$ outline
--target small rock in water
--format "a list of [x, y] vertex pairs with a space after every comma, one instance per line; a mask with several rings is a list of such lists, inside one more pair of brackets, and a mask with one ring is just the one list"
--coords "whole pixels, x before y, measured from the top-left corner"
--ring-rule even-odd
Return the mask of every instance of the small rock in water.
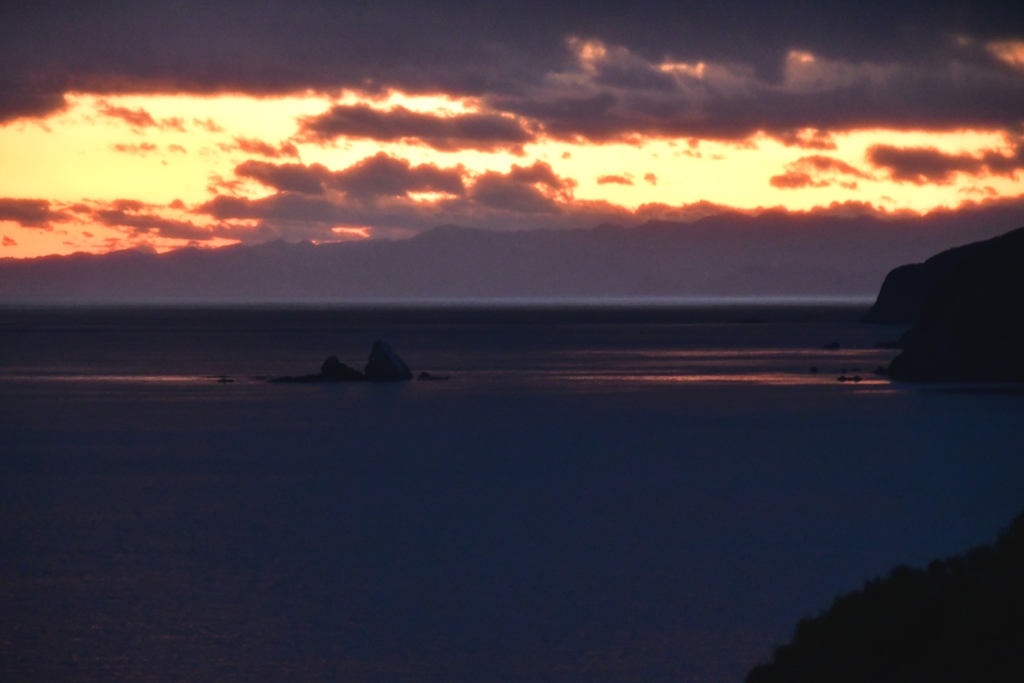
[[387, 343], [377, 340], [374, 344], [364, 369], [365, 379], [372, 381], [404, 381], [413, 379], [412, 371]]
[[426, 371], [422, 371], [417, 378], [418, 380], [427, 381], [441, 381], [450, 379], [450, 376], [439, 376], [433, 375]]

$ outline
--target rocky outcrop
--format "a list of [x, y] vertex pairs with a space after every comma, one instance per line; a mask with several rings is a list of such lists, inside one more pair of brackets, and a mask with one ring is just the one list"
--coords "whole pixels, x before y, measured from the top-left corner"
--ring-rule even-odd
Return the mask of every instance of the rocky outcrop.
[[963, 264], [973, 259], [1000, 251], [1009, 243], [1019, 242], [1024, 232], [1024, 227], [1001, 236], [957, 247], [941, 252], [921, 263], [899, 266], [888, 273], [873, 306], [865, 316], [862, 322], [882, 324], [912, 324], [918, 319], [930, 295], [940, 284]]
[[267, 381], [274, 383], [328, 383], [361, 381], [384, 382], [412, 380], [413, 376], [411, 370], [386, 342], [378, 340], [374, 343], [363, 373], [341, 362], [336, 355], [329, 356], [323, 363], [319, 373], [299, 376], [285, 376], [272, 378]]
[[413, 379], [413, 374], [409, 368], [387, 343], [377, 340], [373, 345], [370, 355], [364, 369], [364, 375], [368, 381], [405, 381]]
[[339, 359], [336, 355], [332, 355], [324, 361], [321, 367], [320, 375], [326, 381], [360, 381], [365, 379], [363, 373], [345, 364], [341, 363]]
[[900, 341], [903, 352], [894, 359], [887, 370], [894, 379], [913, 381], [957, 381], [1024, 382], [1024, 228], [997, 238], [968, 246], [955, 263], [931, 287], [912, 326]]
[[965, 554], [929, 564], [925, 570], [898, 566], [886, 578], [869, 581], [861, 591], [838, 597], [830, 610], [815, 618], [803, 620], [797, 626], [792, 642], [775, 650], [773, 661], [755, 668], [746, 677], [746, 683], [820, 683], [826, 681], [871, 681], [881, 683], [922, 683], [972, 681], [1001, 682], [1024, 681], [1024, 589], [1020, 578], [1024, 575], [1024, 515], [1019, 516], [994, 544], [975, 548]]

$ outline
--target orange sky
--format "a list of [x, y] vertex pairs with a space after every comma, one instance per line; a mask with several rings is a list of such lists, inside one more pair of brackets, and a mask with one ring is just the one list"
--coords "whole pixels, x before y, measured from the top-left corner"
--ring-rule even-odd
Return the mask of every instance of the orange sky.
[[[800, 131], [789, 144], [761, 133], [737, 142], [633, 136], [629, 141], [598, 144], [584, 140], [557, 140], [542, 134], [520, 148], [446, 150], [412, 139], [385, 141], [342, 137], [326, 143], [301, 135], [299, 122], [339, 104], [366, 104], [386, 112], [398, 107], [445, 117], [481, 111], [478, 102], [442, 97], [407, 96], [395, 92], [372, 100], [349, 92], [333, 98], [314, 93], [282, 97], [161, 95], [109, 96], [71, 94], [68, 109], [40, 120], [22, 119], [0, 126], [0, 198], [48, 200], [56, 218], [33, 226], [0, 220], [0, 256], [24, 257], [144, 246], [164, 250], [189, 244], [189, 238], [171, 238], [95, 221], [96, 211], [109, 210], [118, 199], [143, 203], [146, 215], [203, 228], [218, 222], [194, 209], [218, 195], [257, 199], [274, 195], [275, 189], [235, 175], [237, 165], [252, 159], [271, 164], [320, 165], [335, 173], [382, 152], [413, 165], [459, 170], [468, 186], [487, 172], [505, 173], [544, 161], [566, 186], [532, 185], [560, 207], [594, 206], [595, 214], [612, 207], [620, 218], [649, 205], [664, 205], [643, 216], [674, 218], [686, 213], [684, 208], [701, 202], [746, 210], [775, 206], [798, 211], [847, 202], [867, 203], [880, 210], [921, 212], [996, 197], [1024, 195], [1024, 180], [1019, 172], [994, 173], [989, 169], [952, 173], [942, 179], [894, 179], [891, 170], [871, 163], [870, 150], [876, 145], [929, 150], [970, 161], [987, 155], [1013, 156], [1016, 144], [1001, 131], [965, 130], [940, 132], [866, 129], [815, 137], [816, 130]], [[371, 225], [337, 224], [332, 232], [340, 238], [397, 237], [410, 232]], [[442, 192], [409, 193], [404, 209], [424, 208], [446, 197]], [[579, 47], [581, 63], [601, 56], [592, 44]], [[230, 226], [243, 231], [259, 221], [236, 217]], [[813, 56], [795, 52], [792, 57], [796, 65], [813, 65]], [[206, 246], [229, 244], [237, 240], [223, 237], [201, 241]], [[700, 70], [704, 65], [665, 65], [666, 69]], [[1019, 57], [1012, 45], [1006, 49], [1007, 59]], [[521, 227], [531, 227], [530, 216], [523, 215]]]

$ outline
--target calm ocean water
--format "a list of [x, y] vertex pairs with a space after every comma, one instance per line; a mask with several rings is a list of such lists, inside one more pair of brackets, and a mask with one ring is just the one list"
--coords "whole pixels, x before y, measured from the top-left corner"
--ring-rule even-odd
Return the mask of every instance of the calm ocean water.
[[[894, 354], [874, 347], [901, 330], [856, 324], [861, 309], [837, 307], [707, 307], [407, 308], [5, 309], [0, 322], [0, 679], [23, 681], [197, 680], [314, 681], [737, 681], [790, 635], [795, 622], [899, 563], [920, 564], [988, 540], [1024, 506], [1023, 395], [892, 384], [871, 372]], [[396, 385], [283, 385], [266, 383], [265, 377], [313, 373], [329, 354], [359, 368], [375, 339], [386, 339], [412, 368], [452, 379]], [[861, 376], [861, 382], [836, 382], [840, 374]]]

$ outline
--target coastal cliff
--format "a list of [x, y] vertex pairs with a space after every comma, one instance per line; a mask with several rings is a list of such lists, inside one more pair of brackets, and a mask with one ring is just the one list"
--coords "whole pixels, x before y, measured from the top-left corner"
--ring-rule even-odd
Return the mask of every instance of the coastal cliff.
[[875, 305], [865, 318], [866, 322], [914, 323], [898, 342], [904, 351], [892, 361], [887, 372], [895, 379], [911, 381], [1024, 381], [1024, 227], [995, 238], [946, 251], [920, 264], [898, 268], [887, 277]]
[[1024, 227], [987, 240], [975, 242], [949, 249], [932, 256], [922, 263], [902, 265], [894, 269], [887, 274], [874, 304], [864, 318], [863, 322], [881, 324], [913, 324], [921, 312], [930, 294], [938, 287], [940, 283], [966, 263], [978, 258], [983, 260], [1007, 247], [1016, 244], [1018, 248], [1024, 236]]

